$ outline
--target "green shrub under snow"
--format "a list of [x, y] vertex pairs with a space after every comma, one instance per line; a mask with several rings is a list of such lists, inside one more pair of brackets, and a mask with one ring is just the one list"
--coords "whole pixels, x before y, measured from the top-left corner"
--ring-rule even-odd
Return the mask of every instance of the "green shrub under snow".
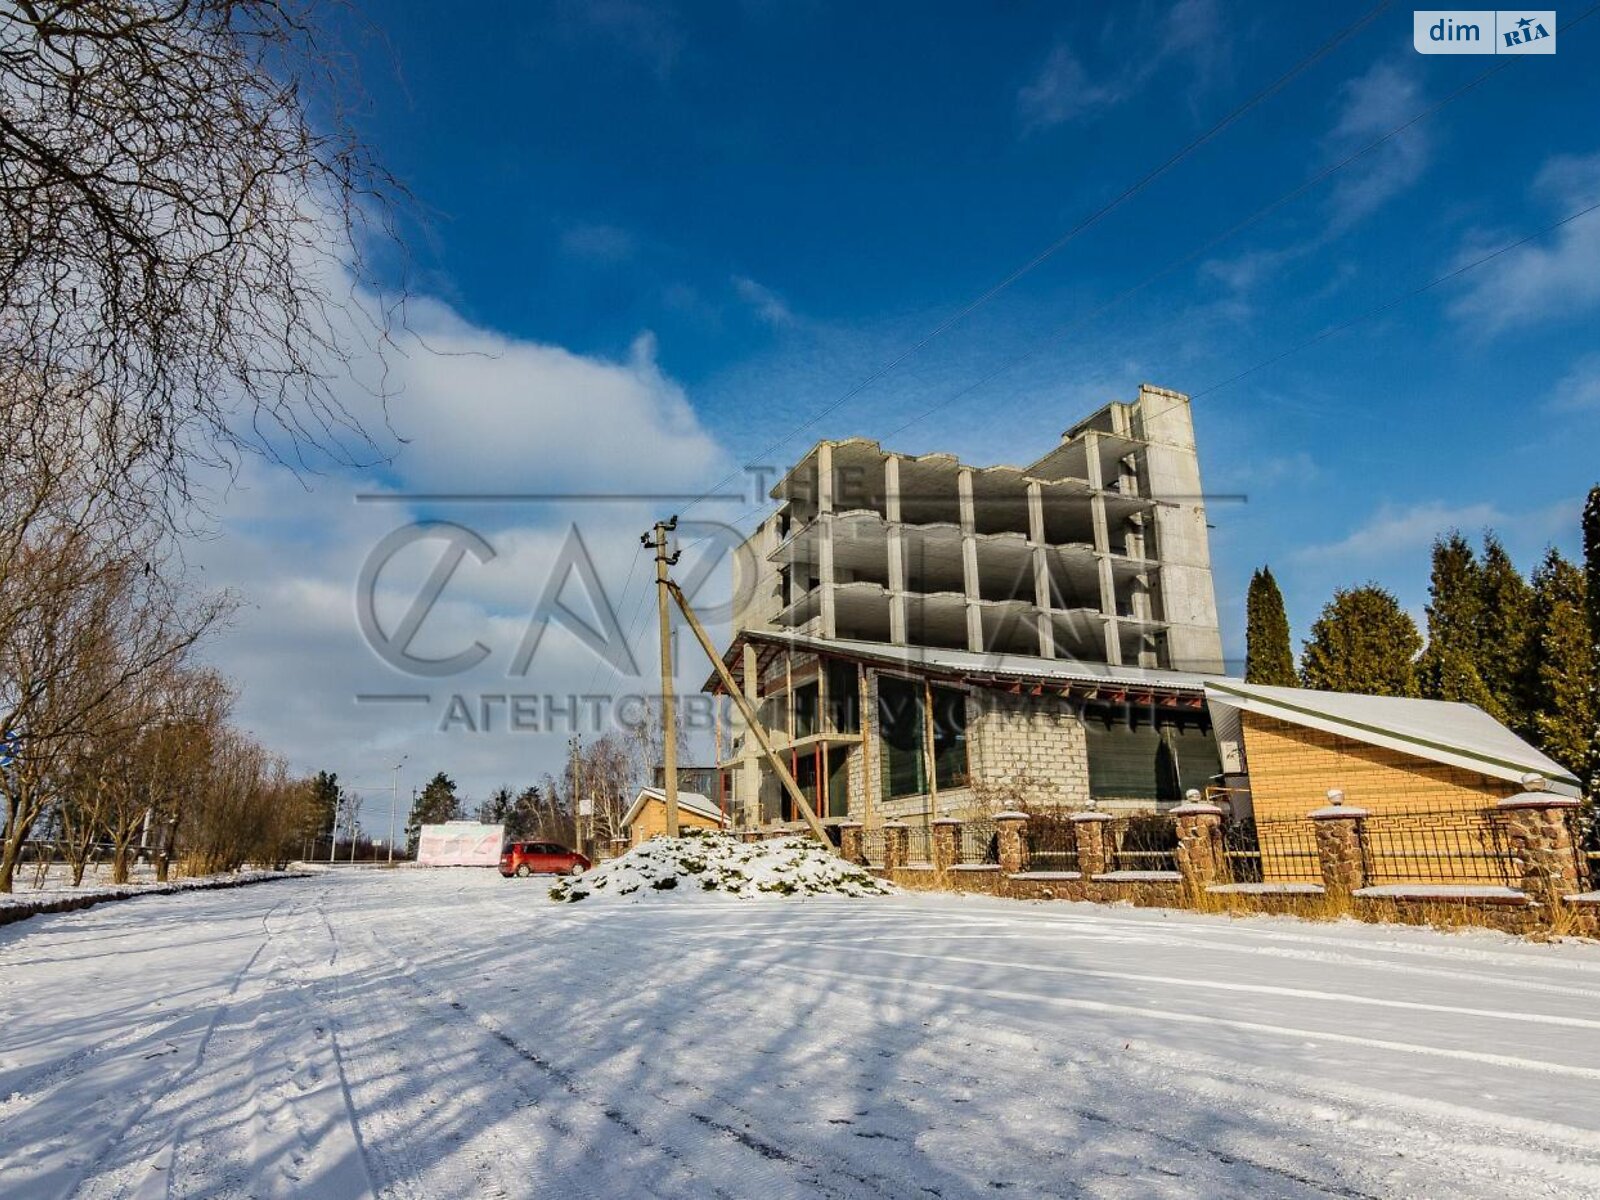
[[724, 833], [692, 831], [676, 839], [659, 838], [645, 843], [579, 877], [560, 880], [549, 892], [551, 899], [566, 903], [587, 899], [625, 901], [671, 898], [675, 901], [695, 898], [828, 895], [871, 896], [890, 894], [892, 887], [860, 867], [842, 860], [832, 849], [808, 837], [793, 837], [746, 844]]

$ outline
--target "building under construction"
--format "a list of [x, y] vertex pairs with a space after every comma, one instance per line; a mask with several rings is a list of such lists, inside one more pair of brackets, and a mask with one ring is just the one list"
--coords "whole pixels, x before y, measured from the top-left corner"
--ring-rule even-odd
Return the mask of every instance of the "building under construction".
[[[1209, 781], [1220, 769], [1204, 703], [1203, 682], [1223, 671], [1201, 480], [1188, 397], [1146, 384], [1131, 403], [1111, 403], [1066, 430], [1057, 444], [1028, 466], [969, 466], [949, 454], [901, 455], [863, 439], [818, 442], [772, 489], [776, 507], [736, 556], [734, 637], [724, 657], [813, 806], [828, 821], [939, 816], [1019, 803], [1104, 804], [1109, 807], [1158, 807]], [[737, 724], [720, 740], [718, 797], [740, 825], [784, 823], [797, 817], [754, 740]]]

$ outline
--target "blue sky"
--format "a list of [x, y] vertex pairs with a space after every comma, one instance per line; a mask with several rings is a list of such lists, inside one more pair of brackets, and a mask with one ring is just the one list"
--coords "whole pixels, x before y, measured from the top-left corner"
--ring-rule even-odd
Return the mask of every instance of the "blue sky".
[[[950, 450], [974, 461], [1028, 462], [1079, 415], [1148, 381], [1192, 393], [1207, 488], [1245, 498], [1214, 505], [1214, 562], [1229, 651], [1241, 652], [1242, 594], [1253, 566], [1270, 562], [1285, 587], [1297, 641], [1335, 586], [1377, 579], [1421, 615], [1430, 539], [1442, 529], [1496, 527], [1525, 569], [1548, 542], [1575, 551], [1580, 498], [1600, 475], [1600, 212], [1235, 382], [1214, 385], [1600, 198], [1600, 13], [1561, 34], [1557, 55], [1521, 59], [1248, 228], [1196, 254], [1236, 223], [1507, 59], [1416, 54], [1409, 10], [1391, 7], [1130, 201], [798, 437], [794, 431], [1369, 9], [1182, 0], [1179, 4], [940, 6], [741, 3], [671, 6], [609, 0], [591, 4], [479, 5], [468, 22], [446, 5], [375, 4], [363, 50], [364, 130], [419, 203], [411, 279], [425, 331], [490, 351], [487, 359], [417, 366], [395, 428], [410, 440], [387, 471], [320, 478], [307, 497], [266, 476], [232, 519], [253, 541], [213, 570], [251, 591], [250, 563], [297, 545], [295, 580], [275, 572], [261, 616], [216, 651], [246, 682], [245, 714], [298, 747], [293, 758], [391, 756], [403, 733], [356, 717], [335, 737], [314, 703], [297, 726], [266, 659], [303, 626], [348, 650], [351, 559], [386, 520], [351, 515], [351, 493], [368, 486], [450, 488], [587, 481], [693, 490], [744, 461], [789, 459], [817, 437], [872, 436], [906, 451]], [[458, 769], [480, 793], [493, 776], [545, 769], [559, 759], [559, 740], [542, 736]], [[544, 553], [569, 514], [475, 516]], [[620, 594], [633, 547], [623, 520], [598, 557], [608, 587]], [[527, 604], [517, 589], [478, 598], [478, 616], [526, 622]], [[956, 403], [924, 411], [999, 370]], [[586, 451], [602, 466], [574, 472]]]

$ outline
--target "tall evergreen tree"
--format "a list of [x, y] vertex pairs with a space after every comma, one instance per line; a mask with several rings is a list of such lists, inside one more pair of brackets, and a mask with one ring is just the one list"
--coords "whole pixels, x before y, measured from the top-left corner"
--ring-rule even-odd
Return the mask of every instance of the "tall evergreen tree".
[[325, 837], [333, 832], [339, 810], [341, 793], [336, 772], [319, 771], [312, 782], [313, 794], [312, 814], [315, 827], [313, 833], [318, 837]]
[[1594, 704], [1596, 670], [1589, 632], [1584, 573], [1552, 548], [1534, 574], [1532, 613], [1534, 629], [1530, 693], [1537, 698], [1531, 717], [1533, 739], [1550, 757], [1577, 774], [1583, 769], [1596, 719]]
[[462, 805], [456, 793], [456, 784], [443, 772], [438, 772], [418, 795], [407, 821], [406, 832], [409, 853], [415, 855], [420, 835], [420, 827], [425, 824], [435, 824], [459, 818], [462, 814]]
[[1591, 726], [1588, 757], [1584, 775], [1587, 793], [1592, 802], [1600, 798], [1600, 484], [1589, 492], [1582, 520], [1585, 564], [1586, 601], [1591, 669], [1595, 682], [1591, 697]]
[[1290, 636], [1290, 629], [1281, 592], [1269, 567], [1264, 566], [1253, 574], [1247, 595], [1246, 683], [1294, 687], [1298, 682]]
[[1486, 533], [1479, 575], [1480, 610], [1478, 644], [1474, 659], [1478, 675], [1498, 706], [1497, 715], [1525, 737], [1533, 734], [1532, 717], [1533, 699], [1528, 690], [1535, 635], [1532, 613], [1533, 589], [1519, 571], [1493, 531]]
[[1418, 664], [1418, 683], [1423, 695], [1436, 699], [1472, 703], [1502, 720], [1505, 714], [1482, 680], [1477, 666], [1482, 649], [1481, 634], [1483, 614], [1481, 570], [1471, 547], [1457, 530], [1447, 535], [1436, 539], [1433, 545], [1429, 603], [1426, 608], [1428, 638], [1426, 648]]
[[1371, 585], [1338, 591], [1314, 624], [1302, 657], [1303, 686], [1319, 690], [1356, 692], [1387, 696], [1414, 696], [1418, 694], [1415, 659], [1422, 648], [1422, 638], [1414, 622], [1390, 592]]

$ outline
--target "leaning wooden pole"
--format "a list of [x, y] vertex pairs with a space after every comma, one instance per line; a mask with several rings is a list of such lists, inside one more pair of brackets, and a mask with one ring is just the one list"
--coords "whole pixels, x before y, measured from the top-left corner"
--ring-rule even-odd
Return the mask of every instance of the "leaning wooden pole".
[[775, 750], [754, 708], [735, 682], [732, 675], [677, 584], [669, 579], [665, 585], [685, 617], [699, 643], [713, 665], [722, 684], [739, 708], [751, 733], [755, 736], [768, 761], [813, 834], [825, 844], [831, 847], [825, 828], [808, 802], [791, 773]]

